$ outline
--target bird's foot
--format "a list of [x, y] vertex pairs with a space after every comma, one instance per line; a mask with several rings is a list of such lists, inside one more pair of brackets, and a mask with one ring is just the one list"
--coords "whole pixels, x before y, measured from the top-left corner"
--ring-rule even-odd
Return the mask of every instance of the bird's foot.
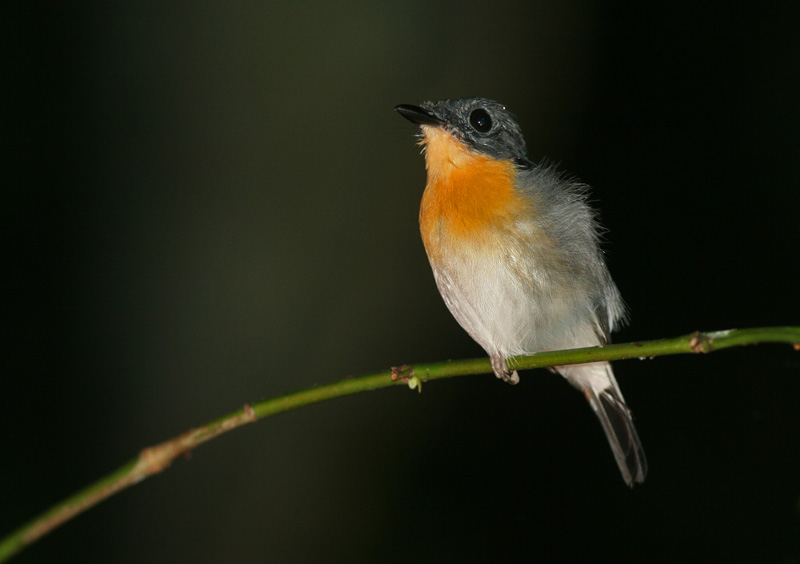
[[514, 385], [519, 383], [519, 378], [517, 370], [512, 371], [508, 370], [506, 366], [505, 359], [501, 356], [491, 356], [491, 365], [496, 377], [501, 379], [505, 382]]

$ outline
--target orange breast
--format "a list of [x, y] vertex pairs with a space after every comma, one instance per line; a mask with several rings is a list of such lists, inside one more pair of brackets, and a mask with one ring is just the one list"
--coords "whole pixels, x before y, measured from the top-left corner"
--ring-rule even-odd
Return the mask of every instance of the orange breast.
[[493, 236], [497, 236], [511, 226], [521, 213], [530, 212], [530, 204], [513, 187], [515, 172], [512, 161], [501, 161], [477, 153], [471, 150], [449, 133], [437, 127], [423, 126], [428, 179], [420, 210], [420, 225], [424, 244], [432, 260], [436, 259], [444, 243], [470, 243], [481, 246]]

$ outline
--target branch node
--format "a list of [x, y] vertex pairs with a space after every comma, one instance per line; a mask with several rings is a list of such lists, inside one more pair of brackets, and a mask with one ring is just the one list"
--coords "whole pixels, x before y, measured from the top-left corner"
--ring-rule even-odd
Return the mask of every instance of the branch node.
[[391, 380], [394, 381], [400, 380], [404, 382], [408, 382], [408, 380], [414, 376], [414, 371], [412, 366], [408, 365], [402, 365], [398, 367], [391, 367]]
[[691, 337], [688, 344], [691, 349], [696, 353], [707, 353], [713, 351], [713, 340], [707, 334], [696, 331]]
[[147, 469], [147, 475], [159, 473], [169, 467], [174, 457], [165, 455], [165, 446], [169, 443], [164, 443], [143, 449], [140, 453], [140, 460], [143, 462]]

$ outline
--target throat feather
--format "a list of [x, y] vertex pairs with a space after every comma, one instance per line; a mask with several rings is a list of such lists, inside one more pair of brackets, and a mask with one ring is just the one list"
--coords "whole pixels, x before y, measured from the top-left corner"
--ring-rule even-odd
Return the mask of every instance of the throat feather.
[[530, 207], [525, 198], [514, 188], [515, 168], [511, 160], [499, 160], [472, 151], [449, 133], [438, 128], [425, 126], [424, 130], [426, 163], [428, 179], [420, 211], [420, 225], [424, 242], [431, 256], [437, 254], [435, 247], [440, 244], [443, 237], [453, 242], [469, 240], [476, 242], [484, 240], [492, 234], [510, 228], [518, 217]]

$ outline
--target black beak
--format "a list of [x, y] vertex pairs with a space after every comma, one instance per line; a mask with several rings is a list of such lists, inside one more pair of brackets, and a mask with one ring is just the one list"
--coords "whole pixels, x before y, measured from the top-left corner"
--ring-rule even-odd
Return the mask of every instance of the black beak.
[[401, 104], [394, 108], [399, 114], [413, 123], [419, 125], [426, 125], [439, 126], [444, 125], [445, 122], [421, 107], [405, 104]]

